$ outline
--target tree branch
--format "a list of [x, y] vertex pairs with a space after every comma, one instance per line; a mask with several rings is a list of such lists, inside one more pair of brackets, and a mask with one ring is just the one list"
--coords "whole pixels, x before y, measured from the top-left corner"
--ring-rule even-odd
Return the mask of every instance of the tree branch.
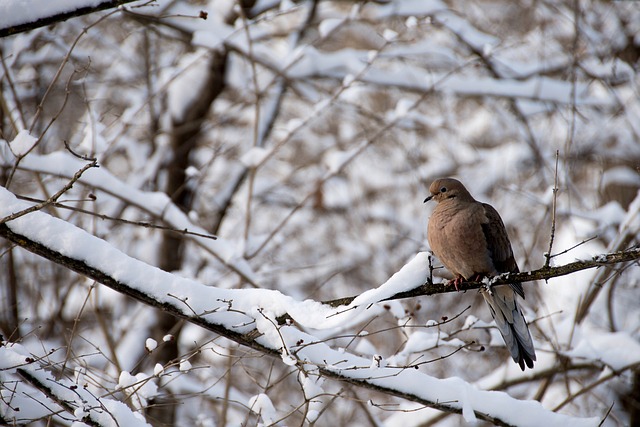
[[[262, 336], [256, 328], [244, 334], [232, 331], [222, 325], [213, 323], [207, 320], [205, 316], [191, 315], [181, 310], [178, 305], [158, 300], [154, 296], [119, 281], [112, 277], [107, 273], [89, 265], [82, 260], [72, 258], [50, 248], [44, 244], [37, 242], [26, 236], [15, 232], [6, 224], [0, 224], [0, 236], [29, 251], [85, 276], [148, 305], [159, 308], [176, 317], [181, 318], [238, 343], [273, 357], [280, 358], [282, 353], [277, 349], [271, 348], [257, 342], [256, 338]], [[394, 388], [393, 383], [389, 385], [379, 382], [377, 377], [366, 377], [360, 378], [343, 375], [340, 370], [326, 364], [316, 364], [318, 371], [323, 376], [381, 392], [389, 396], [399, 397], [415, 402], [449, 413], [462, 413], [462, 408], [458, 400], [443, 402], [425, 398], [417, 394], [408, 393], [402, 387]], [[506, 426], [510, 424], [498, 416], [476, 410], [475, 414], [478, 418], [497, 425]], [[610, 263], [615, 259], [628, 259], [631, 255], [612, 255]], [[465, 284], [470, 290], [474, 284]], [[395, 375], [402, 373], [401, 368]], [[434, 381], [447, 381], [434, 379]], [[607, 262], [604, 258], [601, 262]]]
[[[583, 270], [633, 261], [640, 259], [640, 244], [627, 249], [607, 254], [596, 255], [589, 260], [579, 260], [565, 265], [553, 267], [544, 267], [530, 272], [506, 273], [494, 277], [490, 282], [490, 286], [518, 283], [523, 283], [540, 280], [546, 280], [571, 274]], [[384, 300], [393, 300], [423, 296], [427, 296], [457, 291], [454, 287], [444, 283], [436, 283], [428, 282], [423, 285], [412, 290], [398, 293]], [[458, 289], [462, 291], [479, 289], [488, 286], [483, 282], [466, 281], [459, 284]], [[322, 302], [335, 307], [349, 304], [357, 297], [353, 296]]]
[[[81, 7], [76, 9], [58, 13], [48, 16], [41, 17], [29, 22], [26, 22], [4, 28], [0, 28], [0, 38], [1, 38], [32, 30], [49, 25], [67, 20], [71, 18], [85, 15], [111, 8], [115, 8], [127, 3], [130, 3], [137, 0], [106, 0], [96, 5]], [[25, 7], [23, 4], [19, 7]]]

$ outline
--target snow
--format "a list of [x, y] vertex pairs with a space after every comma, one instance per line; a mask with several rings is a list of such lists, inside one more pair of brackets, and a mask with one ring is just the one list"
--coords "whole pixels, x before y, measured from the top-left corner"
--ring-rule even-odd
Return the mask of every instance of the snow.
[[200, 97], [209, 80], [209, 66], [208, 53], [203, 50], [184, 55], [181, 59], [179, 66], [178, 74], [173, 77], [168, 91], [170, 111], [172, 116], [175, 121], [179, 122], [184, 119], [184, 114], [188, 111], [190, 106], [195, 103], [197, 98]]
[[261, 147], [253, 147], [243, 155], [240, 160], [246, 166], [250, 168], [255, 168], [259, 166], [267, 157], [271, 151]]
[[105, 0], [61, 0], [53, 2], [39, 2], [37, 7], [32, 7], [32, 2], [28, 0], [4, 0], [0, 2], [0, 28], [4, 29], [10, 27], [32, 22], [58, 14], [72, 12], [80, 8], [93, 7], [105, 2]]
[[159, 376], [164, 373], [164, 368], [161, 363], [156, 363], [154, 366], [154, 371], [153, 371], [155, 376]]
[[149, 352], [151, 352], [156, 349], [158, 344], [157, 341], [151, 338], [147, 338], [145, 342], [145, 349]]
[[413, 28], [417, 27], [418, 23], [418, 19], [414, 16], [409, 16], [405, 21], [405, 25], [409, 28], [413, 29]]
[[640, 363], [640, 343], [627, 332], [605, 332], [589, 329], [591, 330], [583, 330], [577, 343], [572, 350], [563, 352], [566, 356], [583, 359], [590, 361], [602, 363], [616, 371], [620, 371]]
[[602, 183], [603, 189], [613, 184], [617, 184], [635, 186], [640, 186], [640, 174], [632, 169], [628, 167], [624, 166], [618, 166], [606, 170], [603, 175], [602, 179]]
[[308, 410], [306, 414], [306, 418], [309, 423], [314, 423], [317, 419], [320, 414], [320, 412], [315, 410]]
[[11, 150], [14, 155], [18, 157], [21, 157], [27, 154], [37, 144], [38, 140], [36, 137], [31, 136], [27, 130], [21, 130], [16, 136], [9, 144]]
[[390, 29], [385, 29], [383, 32], [383, 38], [389, 42], [392, 42], [396, 40], [398, 36], [398, 34], [397, 32]]
[[330, 19], [324, 19], [319, 25], [319, 30], [321, 38], [325, 38], [328, 36], [346, 20], [342, 19], [328, 18]]
[[[66, 222], [41, 212], [35, 212], [7, 223], [11, 229], [65, 255], [85, 262], [93, 267], [101, 270], [123, 283], [149, 295], [158, 301], [175, 306], [186, 313], [209, 311], [201, 319], [220, 324], [239, 332], [248, 331], [253, 321], [262, 334], [256, 341], [270, 348], [294, 348], [298, 342], [306, 343], [305, 348], [296, 348], [296, 358], [306, 363], [319, 366], [338, 375], [412, 394], [431, 402], [441, 402], [464, 411], [469, 419], [471, 410], [489, 414], [522, 426], [537, 425], [542, 420], [550, 426], [585, 426], [598, 424], [596, 419], [577, 419], [546, 411], [538, 402], [514, 400], [505, 393], [481, 391], [458, 378], [436, 379], [412, 370], [404, 370], [377, 364], [372, 368], [372, 361], [332, 349], [328, 344], [293, 327], [277, 328], [274, 316], [297, 311], [299, 320], [305, 312], [306, 320], [315, 326], [322, 310], [309, 311], [309, 307], [320, 307], [319, 303], [308, 301], [298, 303], [278, 292], [259, 289], [243, 290], [225, 290], [203, 286], [187, 279], [182, 279], [129, 257], [114, 248], [106, 242], [83, 231]], [[397, 292], [410, 289], [423, 283], [428, 273], [427, 253], [420, 253], [379, 288], [362, 294], [350, 306], [372, 304]], [[148, 390], [139, 397], [141, 405], [146, 397], [153, 394], [155, 385], [142, 373], [134, 377], [125, 371], [121, 373], [118, 386], [123, 389], [143, 380]], [[28, 205], [16, 198], [3, 188], [0, 192], [0, 217], [22, 209]], [[266, 396], [256, 396], [254, 403], [263, 417], [274, 416]], [[179, 367], [184, 373], [192, 368], [189, 360], [183, 359]], [[230, 306], [220, 301], [232, 301], [233, 313], [225, 310]], [[189, 307], [185, 307], [180, 300], [189, 302]]]
[[419, 15], [429, 15], [440, 10], [446, 10], [447, 6], [439, 0], [404, 0], [399, 2], [389, 2], [380, 7], [376, 8], [375, 11], [377, 17], [400, 16], [405, 16], [407, 17]]
[[[19, 368], [48, 390], [47, 392], [58, 400], [63, 401], [72, 408], [75, 421], [90, 421], [97, 425], [113, 427], [124, 425], [134, 427], [149, 426], [141, 414], [133, 411], [123, 403], [108, 397], [99, 397], [84, 387], [80, 387], [65, 378], [55, 378], [48, 372], [40, 368], [37, 362], [25, 362], [26, 357], [32, 356], [22, 345], [13, 343], [0, 347], [0, 365], [4, 369], [0, 374], [0, 381], [4, 382], [9, 374], [14, 374]], [[50, 399], [25, 388], [22, 383], [14, 383], [16, 388], [14, 392], [16, 398], [11, 398], [12, 406], [3, 406], [3, 417], [37, 417], [38, 411], [47, 410], [47, 406], [56, 407]], [[139, 391], [149, 396], [155, 393], [155, 384], [146, 383]], [[121, 376], [123, 383], [131, 383], [133, 377], [126, 373]], [[40, 400], [38, 405], [31, 404], [34, 398]], [[21, 400], [24, 393], [25, 400]]]
[[332, 150], [326, 153], [323, 158], [323, 162], [326, 166], [329, 174], [333, 175], [340, 171], [354, 156], [358, 152], [361, 150], [361, 146], [359, 146], [347, 151], [342, 151]]
[[248, 404], [252, 411], [260, 416], [265, 424], [268, 425], [274, 424], [278, 419], [276, 411], [274, 406], [272, 402], [266, 394], [262, 393], [252, 397], [249, 401]]
[[[172, 227], [179, 230], [186, 230], [205, 235], [210, 234], [201, 227], [192, 223], [187, 214], [174, 205], [166, 194], [158, 192], [144, 192], [121, 181], [103, 168], [93, 168], [83, 174], [81, 181], [108, 194], [116, 195], [132, 205], [163, 219]], [[21, 161], [21, 167], [27, 170], [32, 170], [70, 178], [86, 164], [84, 162], [68, 153], [56, 152], [46, 155], [37, 155], [32, 153]], [[214, 245], [213, 240], [195, 236], [192, 239], [199, 245], [217, 257], [252, 283], [256, 277], [245, 260], [239, 259], [234, 245], [221, 239], [216, 240]], [[0, 146], [0, 161], [6, 164], [13, 160], [13, 154], [4, 150], [5, 146]]]
[[180, 361], [179, 368], [180, 371], [185, 373], [191, 370], [192, 369], [192, 365], [191, 364], [187, 359], [184, 359]]
[[399, 271], [394, 274], [390, 279], [378, 288], [367, 291], [356, 297], [350, 305], [352, 307], [372, 304], [383, 300], [390, 297], [395, 294], [413, 289], [424, 284], [429, 276], [429, 264], [428, 260], [429, 254], [426, 252], [420, 252], [408, 263]]
[[[485, 412], [506, 424], [519, 424], [520, 415], [552, 425], [593, 424], [583, 416], [604, 417], [610, 397], [622, 389], [638, 354], [638, 268], [591, 269], [527, 287], [526, 309], [539, 353], [535, 369], [523, 372], [493, 345], [503, 345], [474, 292], [384, 302], [394, 292], [421, 285], [428, 274], [424, 229], [430, 210], [421, 204], [427, 184], [437, 175], [460, 177], [478, 199], [492, 203], [504, 218], [521, 271], [539, 268], [548, 244], [556, 149], [560, 184], [554, 253], [562, 252], [586, 239], [597, 238], [552, 259], [554, 266], [580, 259], [605, 260], [606, 254], [637, 244], [640, 227], [640, 177], [636, 168], [640, 127], [636, 69], [625, 54], [640, 26], [638, 11], [624, 2], [580, 3], [580, 25], [573, 24], [572, 2], [535, 2], [527, 8], [501, 0], [484, 9], [427, 0], [343, 4], [262, 0], [244, 15], [234, 0], [179, 2], [160, 0], [148, 5], [131, 3], [151, 20], [132, 25], [121, 12], [101, 21], [108, 10], [2, 40], [2, 108], [7, 125], [0, 147], [0, 164], [8, 173], [6, 186], [17, 195], [46, 200], [86, 164], [65, 150], [63, 140], [79, 154], [97, 155], [100, 167], [87, 171], [62, 199], [67, 207], [51, 206], [6, 225], [85, 262], [187, 318], [174, 338], [158, 331], [153, 309], [86, 279], [61, 274], [53, 264], [15, 247], [11, 254], [17, 269], [21, 350], [11, 346], [0, 354], [0, 382], [17, 386], [15, 392], [1, 386], [2, 400], [22, 410], [8, 415], [19, 424], [51, 416], [52, 423], [81, 425], [73, 416], [98, 416], [96, 405], [118, 414], [119, 425], [136, 425], [141, 415], [112, 401], [96, 402], [75, 397], [70, 415], [18, 375], [15, 366], [56, 374], [65, 365], [64, 387], [83, 386], [98, 399], [124, 399], [142, 383], [158, 384], [184, 399], [176, 410], [176, 424], [213, 423], [200, 411], [228, 395], [227, 424], [260, 423], [246, 406], [251, 400], [284, 426], [294, 412], [319, 425], [358, 409], [340, 392], [342, 381], [396, 388], [384, 397], [404, 418], [372, 403], [369, 414], [381, 425], [427, 425], [443, 413], [420, 405], [438, 402], [463, 413], [443, 423], [473, 422]], [[203, 123], [187, 170], [190, 205], [184, 212], [163, 193], [170, 164], [172, 125], [200, 95], [209, 76], [210, 54], [226, 58], [225, 87]], [[116, 218], [160, 224], [209, 236], [214, 228], [219, 240], [185, 234], [180, 268], [170, 274], [154, 269], [164, 232], [118, 222]], [[61, 0], [41, 7], [37, 1], [0, 0], [0, 25], [35, 19], [41, 14], [95, 4], [95, 0]], [[592, 370], [574, 371], [551, 378], [540, 409], [523, 400], [536, 395], [539, 373], [551, 371], [560, 357], [602, 368], [603, 385], [579, 392], [594, 379]], [[250, 353], [272, 353], [273, 359], [255, 358], [210, 331], [260, 335]], [[406, 365], [452, 352], [479, 336], [487, 352], [459, 351], [453, 356], [409, 370]], [[146, 352], [171, 339], [179, 352], [154, 366]], [[0, 190], [0, 208], [4, 214], [29, 207]], [[574, 312], [587, 295], [597, 295], [587, 318], [577, 325]], [[246, 205], [246, 168], [255, 168], [254, 203]], [[335, 308], [318, 301], [356, 295], [354, 303]], [[604, 424], [608, 427], [629, 415], [617, 404]], [[481, 391], [514, 383], [505, 390], [520, 400]], [[582, 42], [578, 65], [571, 44], [577, 32]], [[138, 392], [126, 404], [139, 409], [146, 398]], [[556, 415], [548, 410], [571, 396], [576, 397]], [[96, 319], [104, 321], [116, 340], [109, 343]], [[75, 333], [57, 334], [77, 320]], [[113, 217], [105, 220], [71, 208]], [[453, 317], [469, 304], [468, 317]], [[140, 31], [150, 24], [158, 31]]]

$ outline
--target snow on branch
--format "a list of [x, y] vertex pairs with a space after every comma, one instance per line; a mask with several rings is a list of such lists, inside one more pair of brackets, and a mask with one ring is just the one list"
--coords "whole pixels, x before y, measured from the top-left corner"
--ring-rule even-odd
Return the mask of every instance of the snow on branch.
[[[628, 249], [605, 254], [597, 255], [588, 260], [579, 260], [565, 265], [550, 267], [544, 267], [529, 272], [505, 273], [490, 279], [487, 283], [471, 281], [465, 281], [459, 284], [458, 289], [462, 291], [473, 290], [489, 286], [517, 283], [523, 283], [541, 280], [546, 280], [567, 275], [584, 270], [634, 261], [640, 259], [640, 246], [634, 246]], [[455, 286], [449, 286], [446, 282], [434, 283], [430, 278], [423, 285], [382, 298], [375, 302], [439, 294], [456, 291]], [[349, 305], [359, 297], [353, 296], [324, 302], [335, 307]]]
[[[5, 380], [7, 374], [17, 374], [26, 382], [38, 390], [50, 400], [43, 399], [39, 401], [43, 408], [59, 405], [55, 412], [61, 409], [77, 419], [90, 426], [110, 426], [114, 425], [138, 427], [149, 426], [142, 415], [134, 411], [127, 405], [113, 398], [99, 396], [90, 387], [82, 386], [71, 380], [65, 379], [56, 379], [45, 367], [41, 360], [32, 356], [26, 348], [19, 344], [11, 343], [0, 347], [0, 369]], [[16, 383], [13, 392], [20, 398], [27, 395], [34, 399], [40, 399], [40, 396], [33, 396], [33, 390], [28, 390], [24, 384]], [[10, 409], [20, 414], [20, 407], [15, 405]], [[5, 421], [0, 415], [0, 424]]]
[[28, 1], [16, 0], [3, 0], [0, 4], [0, 38], [9, 36], [64, 21], [71, 18], [85, 15], [104, 10], [118, 7], [137, 0], [72, 0], [45, 2], [33, 1], [31, 6]]
[[[502, 392], [480, 390], [459, 378], [438, 379], [424, 374], [411, 366], [392, 366], [331, 348], [326, 342], [300, 330], [291, 324], [278, 325], [276, 318], [292, 311], [310, 316], [325, 315], [332, 309], [313, 301], [301, 302], [275, 291], [263, 289], [219, 289], [171, 274], [127, 256], [106, 242], [66, 222], [42, 212], [36, 211], [0, 225], [0, 236], [23, 248], [103, 284], [138, 301], [157, 307], [172, 315], [186, 320], [265, 354], [282, 358], [284, 363], [328, 377], [412, 401], [450, 413], [460, 413], [469, 422], [481, 419], [500, 425], [533, 426], [543, 424], [550, 426], [594, 426], [598, 424], [598, 418], [574, 418], [547, 410], [538, 401], [519, 401]], [[10, 192], [3, 188], [0, 192], [0, 217], [28, 208], [28, 203], [20, 201]], [[423, 254], [399, 272], [391, 282], [416, 275], [417, 263], [425, 260]]]
[[[79, 182], [111, 195], [163, 221], [177, 231], [189, 236], [194, 243], [211, 254], [246, 281], [255, 285], [255, 275], [246, 261], [236, 255], [235, 248], [231, 243], [220, 239], [216, 245], [211, 244], [214, 239], [206, 230], [192, 223], [187, 214], [174, 204], [166, 194], [158, 192], [144, 192], [118, 179], [107, 170], [93, 167], [85, 171], [86, 162], [66, 152], [60, 151], [45, 155], [39, 155], [32, 153], [21, 159], [18, 169], [32, 171], [67, 178], [74, 182]], [[4, 146], [0, 146], [0, 165], [12, 167], [15, 160], [14, 155]], [[83, 171], [80, 175], [76, 177], [79, 171]]]

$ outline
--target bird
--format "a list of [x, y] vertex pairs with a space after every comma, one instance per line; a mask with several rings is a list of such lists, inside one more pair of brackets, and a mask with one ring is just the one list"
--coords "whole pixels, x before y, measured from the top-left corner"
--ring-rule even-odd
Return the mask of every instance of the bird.
[[[430, 195], [425, 199], [424, 203], [434, 199], [437, 203], [428, 222], [427, 235], [430, 248], [443, 265], [455, 276], [449, 283], [457, 287], [464, 280], [473, 280], [477, 281], [506, 272], [514, 273], [519, 272], [505, 226], [499, 214], [491, 205], [477, 201], [473, 197], [461, 182], [452, 178], [442, 178], [434, 180], [429, 189]], [[526, 320], [518, 303], [519, 298], [525, 299], [523, 287], [519, 282], [480, 290], [489, 307], [492, 316], [513, 359], [524, 372], [526, 366], [532, 369], [536, 360], [534, 345]]]

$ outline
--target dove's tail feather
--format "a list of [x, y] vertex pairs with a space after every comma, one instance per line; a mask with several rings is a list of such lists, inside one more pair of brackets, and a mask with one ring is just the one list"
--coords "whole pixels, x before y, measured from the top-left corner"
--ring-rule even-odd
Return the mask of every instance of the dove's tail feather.
[[490, 308], [492, 316], [514, 361], [518, 364], [523, 371], [525, 370], [525, 364], [529, 368], [533, 368], [536, 357], [532, 338], [525, 319], [516, 301], [516, 295], [510, 287], [506, 286], [499, 286], [493, 288], [491, 293], [483, 292], [483, 295]]

